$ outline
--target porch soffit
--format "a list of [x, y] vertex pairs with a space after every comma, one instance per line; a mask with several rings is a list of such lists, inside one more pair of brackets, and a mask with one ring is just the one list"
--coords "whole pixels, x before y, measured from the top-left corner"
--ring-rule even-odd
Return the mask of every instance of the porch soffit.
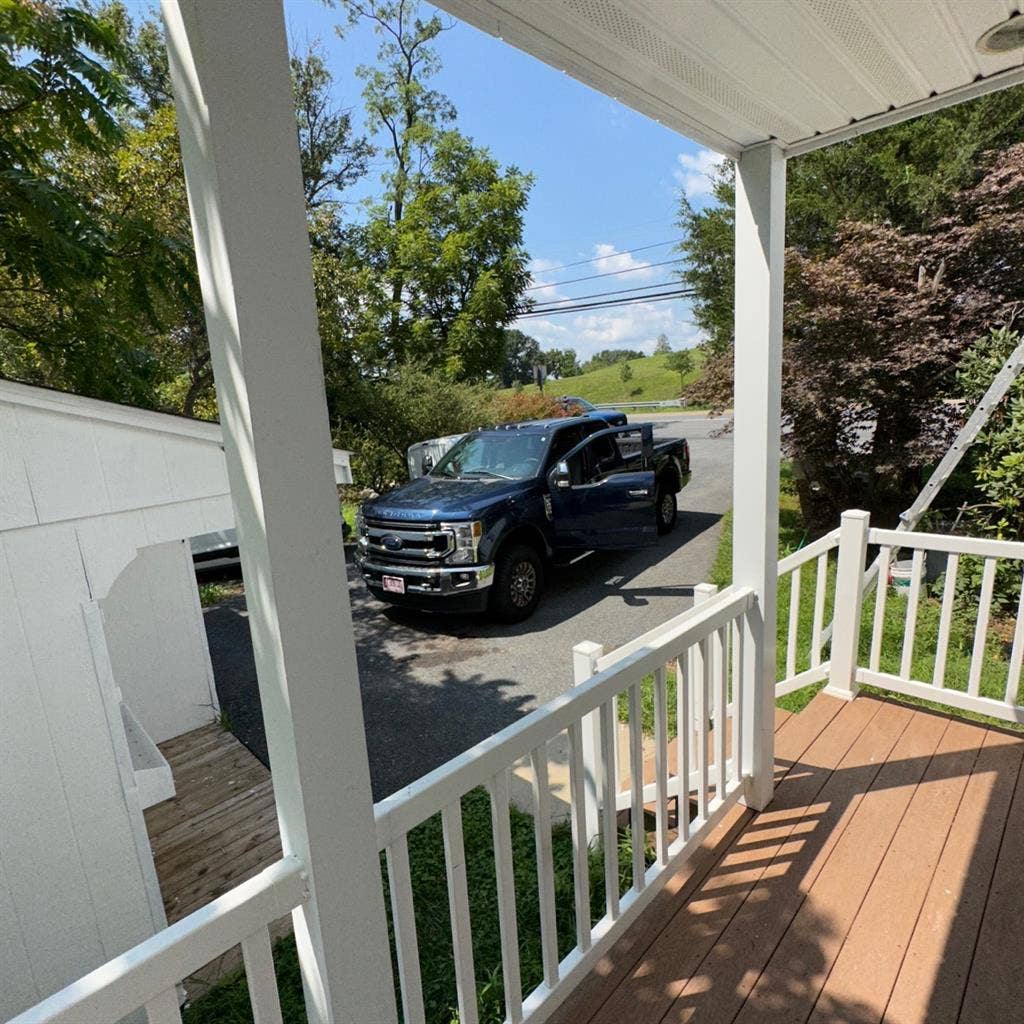
[[793, 155], [989, 91], [1024, 82], [1024, 49], [984, 54], [975, 45], [983, 33], [1018, 10], [1017, 0], [436, 0], [441, 8], [717, 151], [736, 157], [742, 149], [774, 139]]

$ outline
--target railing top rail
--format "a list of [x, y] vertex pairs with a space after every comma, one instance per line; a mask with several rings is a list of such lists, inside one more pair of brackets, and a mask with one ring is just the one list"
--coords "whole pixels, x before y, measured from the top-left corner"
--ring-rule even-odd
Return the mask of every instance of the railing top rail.
[[[596, 662], [597, 671], [601, 671], [618, 664], [639, 650], [650, 648], [698, 613], [704, 604], [695, 604], [680, 613], [630, 641], [599, 657]], [[735, 592], [731, 586], [720, 591], [715, 598], [727, 597]]]
[[991, 557], [1024, 560], [1024, 542], [999, 541], [994, 539], [878, 529], [870, 529], [869, 534], [869, 543], [893, 548], [901, 547], [932, 551], [970, 555], [980, 557]]
[[8, 1024], [79, 1024], [83, 1021], [117, 1021], [141, 1007], [252, 934], [301, 905], [308, 896], [302, 862], [297, 857], [286, 857], [184, 918], [99, 967], [11, 1020]]
[[779, 561], [777, 571], [780, 575], [790, 572], [805, 563], [838, 546], [840, 530], [836, 528], [806, 546], [787, 556]]
[[704, 638], [753, 606], [756, 594], [749, 588], [738, 588], [714, 597], [700, 605], [696, 613], [665, 633], [656, 644], [637, 651], [578, 686], [572, 688], [519, 720], [375, 805], [378, 846], [382, 850], [476, 786], [483, 783], [606, 702], [630, 683], [625, 680], [639, 680], [699, 640]]

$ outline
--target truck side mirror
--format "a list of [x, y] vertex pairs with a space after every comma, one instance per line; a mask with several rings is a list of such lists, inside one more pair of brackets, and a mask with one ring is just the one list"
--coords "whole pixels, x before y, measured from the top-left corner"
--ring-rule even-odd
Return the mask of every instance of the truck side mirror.
[[553, 488], [568, 488], [571, 484], [570, 473], [568, 463], [564, 461], [559, 461], [549, 474], [549, 485]]
[[422, 460], [421, 467], [422, 465], [422, 471], [424, 475], [429, 473], [434, 468], [435, 462], [433, 456], [429, 454], [425, 454]]

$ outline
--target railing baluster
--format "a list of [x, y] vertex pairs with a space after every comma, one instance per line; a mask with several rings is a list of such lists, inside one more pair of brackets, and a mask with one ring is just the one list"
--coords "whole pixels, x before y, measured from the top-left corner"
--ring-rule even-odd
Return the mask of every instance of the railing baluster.
[[171, 988], [161, 993], [146, 1003], [145, 1008], [148, 1024], [182, 1024], [177, 992], [176, 988]]
[[733, 737], [732, 752], [733, 768], [732, 777], [737, 783], [742, 779], [743, 715], [744, 710], [742, 677], [744, 657], [744, 630], [742, 622], [734, 621], [733, 626], [732, 684], [733, 700]]
[[386, 850], [386, 860], [404, 1020], [410, 1024], [422, 1024], [425, 1018], [422, 994], [420, 967], [411, 877], [406, 836], [401, 835]]
[[813, 624], [810, 655], [810, 667], [818, 667], [821, 663], [822, 638], [824, 623], [824, 612], [827, 581], [828, 551], [817, 557], [816, 583], [814, 603]]
[[787, 639], [786, 668], [786, 678], [793, 678], [796, 674], [796, 660], [798, 636], [801, 578], [801, 567], [798, 567], [791, 572], [790, 598]]
[[668, 861], [668, 752], [667, 703], [666, 668], [662, 666], [655, 670], [654, 679], [655, 779], [656, 801], [656, 852], [659, 865], [665, 865]]
[[713, 653], [714, 721], [716, 778], [716, 792], [719, 800], [724, 800], [726, 793], [726, 756], [728, 727], [727, 722], [726, 678], [727, 642], [727, 629], [723, 627], [715, 631], [711, 641]]
[[933, 685], [939, 688], [944, 687], [945, 673], [955, 597], [955, 589], [959, 557], [958, 553], [949, 553], [947, 561], [943, 587], [943, 594], [933, 674]]
[[644, 847], [645, 834], [644, 825], [643, 792], [644, 788], [642, 722], [640, 683], [630, 686], [628, 693], [631, 801], [631, 817], [630, 821], [633, 889], [638, 892], [643, 889], [645, 872]]
[[453, 958], [460, 1024], [478, 1024], [478, 1015], [465, 859], [461, 806], [460, 799], [456, 799], [442, 810], [442, 826], [446, 867], [446, 874], [453, 944]]
[[618, 774], [615, 759], [615, 738], [616, 720], [615, 701], [611, 700], [601, 705], [600, 718], [603, 774], [602, 779], [602, 840], [604, 864], [606, 912], [611, 920], [616, 920], [619, 915], [618, 845], [616, 814], [616, 802], [618, 787]]
[[282, 1024], [282, 1016], [269, 932], [267, 927], [262, 927], [240, 942], [254, 1024]]
[[879, 671], [884, 626], [884, 621], [887, 593], [889, 582], [889, 569], [891, 554], [891, 547], [881, 547], [878, 558], [879, 570], [876, 579], [876, 588], [875, 603], [869, 666], [871, 671]]
[[986, 558], [983, 565], [982, 580], [973, 648], [968, 681], [968, 693], [973, 696], [978, 696], [983, 665], [997, 563], [997, 558]]
[[699, 779], [697, 796], [698, 812], [698, 824], [702, 826], [707, 819], [708, 804], [708, 703], [711, 661], [710, 646], [708, 639], [701, 639], [697, 646], [699, 671], [695, 678], [694, 695], [694, 705], [698, 723], [697, 738], [697, 755]]
[[1022, 668], [1024, 661], [1024, 578], [1022, 578], [1021, 589], [1018, 605], [1014, 636], [1009, 663], [1009, 668], [1005, 696], [1005, 702], [1009, 705], [1013, 706], [1017, 704], [1017, 697], [1020, 687]]
[[497, 896], [506, 1014], [509, 1024], [519, 1024], [522, 1020], [522, 998], [517, 915], [515, 894], [514, 871], [509, 810], [510, 796], [507, 769], [492, 777], [488, 785], [491, 803], [492, 821], [492, 833], [494, 840]]
[[691, 763], [691, 743], [692, 715], [690, 702], [691, 674], [689, 670], [690, 656], [689, 650], [676, 660], [677, 780], [677, 822], [679, 833], [684, 842], [689, 838], [689, 778]]
[[576, 923], [577, 946], [583, 953], [590, 948], [591, 939], [589, 869], [584, 779], [585, 773], [583, 750], [582, 724], [574, 721], [568, 729], [570, 791], [574, 873], [574, 903]]
[[901, 676], [906, 679], [910, 679], [915, 641], [917, 617], [921, 586], [921, 581], [924, 556], [924, 551], [918, 548], [914, 550], [912, 560], [911, 581], [906, 612], [901, 661]]
[[551, 989], [558, 984], [559, 966], [553, 864], [551, 822], [551, 801], [549, 784], [547, 751], [546, 744], [533, 750], [531, 756], [535, 818], [535, 839], [538, 879], [538, 893], [541, 933], [542, 958], [545, 982]]

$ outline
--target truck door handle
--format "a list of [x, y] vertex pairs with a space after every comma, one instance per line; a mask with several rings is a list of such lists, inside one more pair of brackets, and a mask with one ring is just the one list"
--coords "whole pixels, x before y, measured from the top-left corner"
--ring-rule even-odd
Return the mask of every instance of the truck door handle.
[[649, 495], [649, 491], [646, 489], [641, 489], [639, 490], [631, 490], [628, 492], [629, 496], [636, 497], [645, 497]]

